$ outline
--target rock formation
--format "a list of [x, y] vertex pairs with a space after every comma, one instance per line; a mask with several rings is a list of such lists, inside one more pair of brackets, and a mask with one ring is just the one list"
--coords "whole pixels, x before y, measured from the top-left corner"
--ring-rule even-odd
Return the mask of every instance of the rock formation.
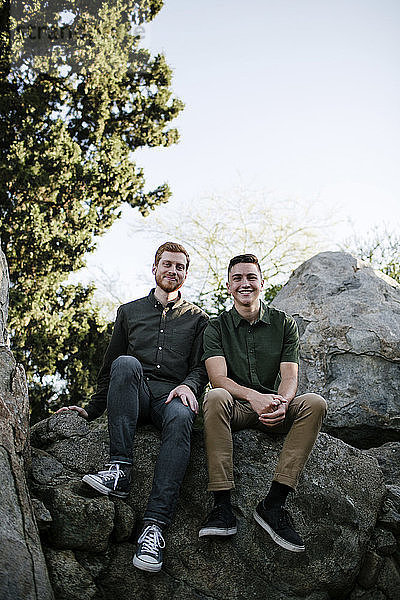
[[0, 524], [0, 600], [49, 600], [53, 597], [30, 498], [26, 482], [25, 471], [30, 456], [28, 423], [29, 407], [25, 375], [21, 366], [16, 365], [14, 358], [7, 345], [6, 325], [8, 302], [8, 275], [4, 254], [0, 251], [1, 274], [0, 279], [0, 410], [0, 506], [1, 513]]
[[390, 484], [400, 486], [400, 442], [389, 442], [379, 447], [366, 450], [364, 451], [378, 460], [378, 463], [382, 471], [386, 484]]
[[298, 324], [301, 338], [300, 391], [313, 391], [322, 394], [328, 402], [329, 410], [325, 423], [324, 430], [359, 448], [366, 448], [400, 440], [400, 286], [392, 279], [374, 270], [368, 265], [346, 253], [326, 252], [313, 257], [296, 269], [289, 280], [273, 301], [274, 306], [294, 316]]
[[[88, 424], [75, 414], [59, 414], [33, 427], [32, 491], [45, 505], [52, 517], [43, 536], [45, 551], [57, 600], [72, 600], [77, 586], [81, 591], [80, 598], [194, 600], [245, 600], [284, 599], [327, 600], [331, 598], [364, 598], [356, 595], [368, 588], [377, 592], [377, 581], [385, 599], [395, 598], [393, 591], [400, 582], [393, 557], [396, 551], [396, 521], [400, 507], [396, 486], [392, 486], [392, 499], [388, 498], [382, 475], [376, 460], [365, 453], [325, 434], [320, 434], [290, 507], [299, 529], [306, 540], [305, 554], [291, 554], [274, 544], [252, 518], [252, 510], [269, 486], [283, 439], [252, 431], [235, 433], [235, 475], [237, 487], [233, 497], [234, 508], [239, 520], [238, 536], [227, 540], [198, 540], [198, 528], [209, 507], [209, 498], [206, 492], [206, 465], [201, 431], [194, 431], [191, 462], [183, 486], [175, 521], [167, 535], [167, 549], [161, 574], [151, 575], [139, 571], [132, 566], [134, 545], [150, 488], [154, 463], [159, 447], [159, 434], [150, 425], [140, 429], [136, 442], [132, 492], [127, 500], [112, 499], [100, 495], [80, 481], [82, 475], [102, 468], [108, 457], [108, 436], [106, 426], [95, 422]], [[380, 508], [385, 497], [387, 513], [381, 513]], [[385, 569], [384, 581], [378, 578]]]

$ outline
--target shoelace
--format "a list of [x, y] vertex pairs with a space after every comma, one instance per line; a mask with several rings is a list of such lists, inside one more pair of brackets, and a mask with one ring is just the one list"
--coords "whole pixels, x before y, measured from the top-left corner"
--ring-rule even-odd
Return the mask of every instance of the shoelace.
[[138, 544], [144, 543], [142, 548], [144, 552], [157, 556], [159, 549], [165, 547], [165, 542], [160, 529], [157, 525], [153, 524], [146, 527], [142, 533], [138, 540]]
[[118, 481], [120, 477], [124, 477], [125, 475], [124, 471], [120, 469], [120, 467], [118, 463], [110, 463], [105, 465], [110, 467], [107, 471], [99, 471], [98, 474], [106, 480], [110, 480], [114, 479], [114, 483], [113, 488], [115, 490], [118, 483]]

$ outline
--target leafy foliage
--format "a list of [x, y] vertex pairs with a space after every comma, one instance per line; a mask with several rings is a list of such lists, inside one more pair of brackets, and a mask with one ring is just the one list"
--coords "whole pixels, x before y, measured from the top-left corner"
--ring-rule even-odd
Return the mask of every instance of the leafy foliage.
[[366, 262], [369, 262], [375, 268], [381, 271], [395, 280], [400, 284], [400, 237], [398, 233], [390, 230], [386, 225], [380, 227], [376, 227], [368, 234], [361, 238], [352, 239], [345, 244], [345, 248]]
[[[105, 233], [119, 215], [123, 202], [138, 209], [143, 216], [170, 197], [167, 184], [160, 184], [155, 190], [145, 191], [144, 173], [132, 160], [133, 151], [144, 146], [168, 146], [178, 141], [178, 130], [167, 127], [183, 108], [182, 102], [170, 95], [171, 72], [162, 54], [153, 58], [142, 48], [134, 27], [152, 19], [163, 5], [160, 0], [100, 2], [64, 1], [19, 2], [19, 15], [10, 14], [10, 6], [4, 3], [1, 11], [0, 110], [0, 236], [10, 269], [10, 326], [14, 353], [27, 370], [35, 418], [44, 416], [62, 401], [77, 401], [90, 394], [102, 354], [106, 326], [93, 302], [93, 288], [65, 284], [69, 274], [85, 265], [85, 254], [94, 250], [97, 237]], [[67, 23], [74, 36], [61, 42], [47, 38], [44, 46], [28, 44], [29, 38], [20, 23], [53, 23], [58, 31]]]
[[[177, 207], [173, 210], [170, 205], [165, 212], [162, 208], [150, 217], [146, 230], [149, 235], [162, 233], [165, 237], [176, 236], [176, 223], [179, 223], [180, 242], [187, 248], [191, 256], [190, 274], [185, 287], [194, 301], [211, 315], [217, 315], [231, 304], [231, 298], [226, 287], [227, 269], [230, 258], [238, 254], [253, 253], [257, 255], [264, 275], [264, 297], [267, 302], [271, 301], [285, 282], [295, 267], [318, 251], [319, 247], [318, 235], [324, 226], [328, 226], [329, 217], [324, 220], [317, 213], [314, 207], [297, 209], [295, 202], [273, 200], [269, 195], [261, 191], [252, 192], [238, 188], [226, 197], [213, 197], [200, 200], [190, 207]], [[137, 229], [133, 226], [134, 235]], [[218, 205], [218, 213], [214, 209]]]

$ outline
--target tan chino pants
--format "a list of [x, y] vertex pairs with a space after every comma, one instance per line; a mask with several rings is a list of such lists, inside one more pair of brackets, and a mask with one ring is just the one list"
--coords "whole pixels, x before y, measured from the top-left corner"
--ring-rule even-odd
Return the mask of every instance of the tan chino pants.
[[208, 392], [203, 404], [205, 436], [209, 478], [208, 490], [213, 491], [234, 489], [233, 466], [233, 451], [232, 432], [249, 428], [260, 430], [270, 434], [287, 434], [275, 471], [274, 480], [296, 489], [300, 474], [310, 454], [322, 424], [327, 408], [324, 398], [318, 394], [310, 393], [295, 397], [290, 403], [284, 421], [278, 425], [270, 427], [261, 424], [258, 419], [258, 415], [251, 407], [250, 403], [243, 403], [234, 399], [230, 393], [221, 388], [215, 388]]

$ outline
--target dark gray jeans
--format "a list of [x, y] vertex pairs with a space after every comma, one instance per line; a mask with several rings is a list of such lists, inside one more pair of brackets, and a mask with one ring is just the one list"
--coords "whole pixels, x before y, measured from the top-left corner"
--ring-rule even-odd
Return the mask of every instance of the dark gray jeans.
[[108, 424], [110, 440], [110, 462], [125, 462], [132, 463], [134, 439], [138, 420], [153, 423], [161, 432], [161, 446], [155, 468], [152, 489], [145, 513], [144, 518], [168, 525], [172, 518], [178, 498], [180, 487], [189, 461], [191, 432], [195, 414], [189, 407], [184, 406], [179, 398], [174, 398], [169, 404], [165, 404], [166, 397], [154, 399], [151, 395], [143, 374], [142, 365], [134, 356], [120, 356], [112, 363], [109, 389], [107, 399]]

